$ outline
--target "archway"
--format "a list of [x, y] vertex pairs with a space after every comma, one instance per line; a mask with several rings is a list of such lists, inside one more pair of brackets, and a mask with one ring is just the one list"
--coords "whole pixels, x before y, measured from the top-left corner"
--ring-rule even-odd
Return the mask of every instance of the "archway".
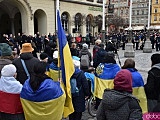
[[28, 32], [28, 24], [27, 19], [28, 13], [26, 9], [27, 9], [27, 7], [24, 2], [25, 1], [15, 0], [1, 0], [0, 5], [0, 32], [1, 36], [3, 34], [10, 34], [17, 35], [17, 33]]
[[34, 33], [36, 34], [38, 32], [41, 34], [47, 34], [47, 19], [46, 14], [43, 10], [39, 9], [35, 11], [34, 16]]

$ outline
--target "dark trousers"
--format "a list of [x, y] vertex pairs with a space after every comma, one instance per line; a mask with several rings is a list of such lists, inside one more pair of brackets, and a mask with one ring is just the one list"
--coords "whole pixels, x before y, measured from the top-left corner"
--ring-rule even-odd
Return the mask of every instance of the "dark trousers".
[[73, 113], [69, 115], [69, 120], [81, 120], [82, 114], [82, 112], [73, 112]]

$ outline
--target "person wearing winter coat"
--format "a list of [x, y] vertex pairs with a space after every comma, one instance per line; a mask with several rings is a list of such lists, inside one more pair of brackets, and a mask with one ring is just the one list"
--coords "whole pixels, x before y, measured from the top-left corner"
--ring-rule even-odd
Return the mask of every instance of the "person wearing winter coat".
[[129, 70], [123, 69], [118, 72], [114, 80], [114, 89], [107, 89], [104, 91], [103, 98], [98, 108], [97, 114], [96, 116], [97, 120], [143, 120], [142, 117], [142, 111], [140, 105], [139, 107], [138, 99], [132, 95], [132, 76]]
[[28, 78], [25, 71], [21, 61], [21, 59], [23, 59], [25, 63], [27, 69], [30, 75], [34, 73], [33, 70], [33, 65], [39, 61], [39, 59], [34, 57], [33, 56], [32, 51], [34, 50], [31, 45], [31, 43], [25, 43], [23, 44], [22, 45], [22, 49], [20, 51], [21, 55], [20, 53], [20, 57], [14, 60], [13, 61], [12, 63], [16, 66], [17, 70], [17, 80], [20, 81], [21, 84], [25, 84], [24, 83], [27, 79]]
[[88, 96], [89, 96], [89, 89], [88, 82], [85, 76], [83, 71], [81, 70], [80, 69], [80, 62], [78, 58], [79, 57], [75, 57], [74, 55], [73, 60], [73, 62], [75, 67], [75, 71], [71, 78], [75, 78], [77, 83], [77, 87], [79, 88], [79, 96], [73, 96], [72, 94], [72, 101], [74, 109], [74, 112], [73, 113], [69, 115], [69, 120], [81, 120], [82, 114], [83, 111], [84, 113], [85, 109], [85, 97]]
[[81, 65], [81, 70], [86, 71], [87, 71], [90, 66], [91, 66], [92, 56], [88, 49], [88, 46], [85, 42], [82, 46], [84, 47], [80, 50], [79, 54], [79, 58], [81, 58], [83, 54], [84, 55], [88, 55], [89, 66], [84, 67], [84, 69]]
[[135, 61], [132, 59], [128, 59], [130, 58], [126, 59], [123, 66], [122, 65], [122, 69], [126, 69], [130, 71], [132, 75], [132, 81], [133, 95], [139, 99], [140, 101], [139, 103], [142, 109], [143, 114], [144, 113], [147, 113], [148, 112], [147, 101], [146, 95], [144, 89], [144, 83], [142, 75], [141, 75], [135, 67]]
[[148, 112], [152, 112], [154, 108], [157, 104], [160, 94], [160, 89], [159, 91], [160, 87], [160, 54], [156, 53], [157, 54], [153, 54], [151, 57], [152, 66], [148, 73], [147, 81], [144, 87], [145, 89], [146, 94], [147, 98], [148, 106]]
[[[1, 52], [0, 59], [0, 72], [4, 66], [8, 64], [11, 64], [14, 58], [14, 56], [12, 54], [12, 50], [10, 46], [6, 43], [0, 43], [0, 54]], [[0, 75], [1, 77], [1, 72]]]
[[97, 68], [98, 65], [103, 62], [103, 59], [106, 53], [105, 49], [104, 48], [104, 44], [99, 44], [99, 48], [100, 47], [96, 53], [94, 58], [93, 59], [93, 67], [96, 68]]
[[20, 82], [16, 80], [16, 75], [17, 75], [16, 71], [16, 67], [12, 64], [8, 64], [3, 67], [1, 71], [0, 86], [0, 120], [25, 120], [22, 107], [20, 100], [20, 93], [22, 89], [22, 84], [20, 84]]

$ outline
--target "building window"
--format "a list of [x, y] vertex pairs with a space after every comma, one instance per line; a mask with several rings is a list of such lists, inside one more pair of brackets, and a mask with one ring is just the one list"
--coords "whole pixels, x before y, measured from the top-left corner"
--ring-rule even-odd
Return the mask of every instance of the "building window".
[[135, 11], [133, 9], [132, 14], [133, 15], [135, 15]]
[[78, 12], [75, 16], [75, 27], [77, 32], [81, 32], [82, 19], [82, 15], [79, 13]]
[[95, 0], [87, 0], [85, 1], [93, 2]]
[[123, 10], [121, 10], [121, 15], [123, 15]]
[[156, 14], [158, 11], [157, 9], [154, 10]]
[[157, 16], [154, 16], [154, 21], [157, 21]]
[[91, 16], [89, 14], [86, 18], [86, 32], [89, 32], [87, 33], [91, 32], [91, 27], [92, 29], [91, 24]]
[[64, 30], [64, 31], [68, 31], [68, 14], [64, 12], [63, 14], [62, 12], [61, 18], [62, 22], [62, 26]]
[[103, 3], [103, 0], [97, 0], [97, 3]]
[[156, 0], [155, 3], [156, 4], [158, 4], [158, 0]]
[[142, 10], [142, 15], [144, 15], [144, 10]]
[[139, 15], [139, 10], [137, 10], [137, 15]]
[[127, 8], [126, 13], [127, 14], [129, 14], [129, 10]]

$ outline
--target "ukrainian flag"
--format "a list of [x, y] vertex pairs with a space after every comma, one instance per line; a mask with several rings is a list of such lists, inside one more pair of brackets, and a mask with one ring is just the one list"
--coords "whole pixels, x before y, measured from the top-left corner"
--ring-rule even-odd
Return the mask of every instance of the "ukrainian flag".
[[127, 69], [131, 72], [132, 76], [132, 81], [133, 93], [132, 93], [136, 98], [140, 100], [140, 102], [139, 103], [142, 109], [143, 114], [147, 112], [148, 112], [147, 101], [147, 100], [144, 88], [144, 82], [142, 77], [139, 72], [136, 72], [138, 71], [132, 68]]
[[62, 80], [64, 83], [64, 87], [65, 85], [64, 89], [66, 93], [66, 102], [64, 108], [64, 117], [66, 117], [70, 114], [74, 112], [74, 110], [72, 102], [71, 92], [70, 79], [74, 72], [75, 71], [73, 61], [71, 55], [70, 50], [66, 37], [65, 33], [62, 27], [60, 16], [59, 10], [57, 10], [57, 16], [58, 32], [58, 43], [59, 47], [60, 61], [62, 76]]
[[59, 69], [58, 66], [57, 66], [52, 62], [49, 66], [47, 73], [47, 75], [55, 81], [59, 81], [59, 76], [61, 78], [60, 74], [61, 75], [60, 67]]
[[109, 89], [113, 89], [114, 85], [113, 86], [113, 81], [115, 76], [120, 69], [120, 67], [116, 64], [109, 64], [107, 63], [103, 64], [101, 63], [96, 69], [96, 74], [94, 82], [95, 82], [94, 85], [94, 93], [93, 91], [94, 96], [95, 96], [100, 99], [102, 99], [103, 94], [105, 89], [107, 88]]
[[65, 100], [65, 95], [64, 95], [59, 82], [55, 82], [51, 79], [46, 79], [46, 80], [42, 82], [38, 90], [34, 92], [30, 86], [29, 80], [26, 80], [26, 81], [23, 86], [22, 90], [20, 94], [20, 97], [21, 101], [25, 116], [25, 120], [61, 120], [62, 118], [64, 106], [63, 107]]

